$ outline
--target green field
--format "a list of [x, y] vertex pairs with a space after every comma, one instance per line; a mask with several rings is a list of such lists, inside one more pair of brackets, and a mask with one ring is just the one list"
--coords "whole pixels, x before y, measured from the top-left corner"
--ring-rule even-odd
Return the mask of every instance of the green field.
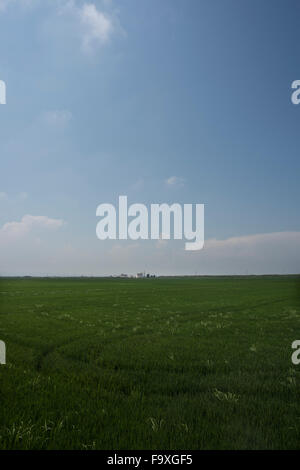
[[234, 449], [300, 449], [300, 367], [291, 363], [291, 342], [300, 338], [300, 320], [299, 277], [276, 276], [270, 277], [160, 278], [135, 280], [83, 278], [73, 279], [0, 279], [0, 339], [6, 342], [8, 364], [0, 366], [0, 449]]

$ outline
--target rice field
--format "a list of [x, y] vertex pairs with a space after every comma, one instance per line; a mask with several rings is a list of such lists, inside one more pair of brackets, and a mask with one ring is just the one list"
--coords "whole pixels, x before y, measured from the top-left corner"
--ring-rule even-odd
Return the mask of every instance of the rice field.
[[7, 364], [0, 367], [0, 449], [176, 449], [300, 449], [300, 366], [293, 365], [291, 343], [300, 337], [300, 277], [294, 276], [247, 277], [195, 277], [143, 279], [79, 278], [0, 278], [0, 339], [6, 343]]

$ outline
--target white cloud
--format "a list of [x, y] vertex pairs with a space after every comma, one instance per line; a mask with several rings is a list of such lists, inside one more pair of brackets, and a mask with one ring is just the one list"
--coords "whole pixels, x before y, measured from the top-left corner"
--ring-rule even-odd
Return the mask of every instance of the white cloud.
[[84, 51], [90, 53], [95, 44], [99, 44], [102, 45], [108, 42], [112, 34], [114, 29], [113, 24], [111, 20], [107, 15], [102, 12], [98, 10], [94, 4], [84, 4], [79, 11], [79, 16], [84, 30], [82, 40], [82, 47]]
[[7, 241], [13, 238], [19, 238], [32, 232], [36, 229], [41, 229], [54, 230], [60, 228], [64, 223], [64, 221], [60, 219], [53, 219], [46, 216], [40, 216], [26, 215], [22, 217], [21, 222], [14, 221], [5, 223], [0, 230], [0, 241]]
[[45, 17], [45, 22], [50, 21], [51, 25], [49, 29], [54, 35], [56, 31], [55, 23], [59, 17], [62, 21], [61, 27], [67, 37], [69, 34], [70, 38], [79, 37], [81, 45], [81, 50], [85, 53], [90, 54], [94, 52], [97, 47], [106, 45], [118, 28], [120, 30], [118, 19], [118, 14], [114, 8], [112, 2], [103, 0], [100, 2], [101, 7], [91, 2], [81, 2], [73, 0], [0, 0], [0, 13], [6, 12], [9, 6], [16, 6], [25, 8], [37, 6], [41, 8], [45, 6], [50, 7], [54, 14], [54, 16], [48, 14], [48, 18]]
[[195, 252], [195, 257], [192, 265], [202, 274], [241, 274], [296, 273], [300, 273], [300, 232], [275, 232], [235, 237], [231, 237], [224, 240], [210, 239], [205, 242], [203, 251]]
[[270, 256], [275, 260], [285, 252], [289, 253], [289, 247], [298, 246], [300, 247], [300, 232], [275, 232], [271, 233], [258, 234], [236, 237], [232, 237], [224, 240], [210, 239], [205, 242], [205, 252], [215, 259], [227, 258], [243, 260], [251, 260], [252, 257], [256, 258], [259, 254], [260, 259], [264, 260]]
[[181, 275], [190, 274], [212, 275], [221, 274], [294, 274], [300, 272], [300, 232], [284, 232], [259, 234], [228, 238], [224, 240], [209, 239], [205, 243], [204, 249], [197, 252], [184, 251], [184, 241], [142, 241], [132, 242], [108, 241], [100, 242], [92, 232], [88, 240], [73, 236], [70, 242], [67, 232], [58, 230], [64, 225], [62, 220], [45, 217], [24, 216], [21, 221], [8, 223], [0, 230], [1, 274], [34, 274], [38, 275], [48, 273], [62, 275], [102, 275], [117, 274], [122, 272], [133, 273], [145, 270], [148, 272], [167, 275], [177, 274]]
[[171, 176], [165, 180], [166, 185], [169, 187], [175, 187], [180, 188], [178, 187], [183, 187], [185, 183], [185, 179], [180, 177], [175, 176]]
[[58, 11], [59, 15], [69, 21], [73, 21], [76, 33], [80, 37], [81, 45], [81, 49], [84, 53], [89, 54], [93, 53], [97, 47], [107, 44], [116, 30], [118, 22], [116, 13], [114, 12], [110, 3], [106, 2], [102, 2], [102, 10], [93, 3], [88, 3], [84, 2], [80, 7], [74, 0], [63, 1]]

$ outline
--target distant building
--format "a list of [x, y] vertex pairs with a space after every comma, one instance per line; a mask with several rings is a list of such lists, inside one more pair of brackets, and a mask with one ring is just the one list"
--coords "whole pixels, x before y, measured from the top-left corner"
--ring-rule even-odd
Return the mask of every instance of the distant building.
[[140, 272], [142, 273], [137, 273], [136, 276], [136, 278], [154, 278], [157, 276], [153, 275], [152, 275], [148, 273], [147, 274], [144, 272]]

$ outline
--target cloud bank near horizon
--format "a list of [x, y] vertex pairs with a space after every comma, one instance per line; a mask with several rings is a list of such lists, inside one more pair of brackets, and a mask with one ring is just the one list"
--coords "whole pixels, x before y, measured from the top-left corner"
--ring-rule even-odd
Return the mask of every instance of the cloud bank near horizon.
[[1, 258], [0, 275], [101, 275], [116, 275], [124, 272], [130, 274], [145, 270], [152, 273], [164, 275], [177, 275], [197, 274], [201, 275], [234, 274], [298, 274], [300, 270], [300, 232], [282, 232], [258, 234], [228, 238], [223, 240], [213, 239], [206, 239], [204, 249], [197, 252], [185, 252], [183, 242], [165, 241], [100, 241], [92, 237], [87, 241], [80, 240], [75, 237], [70, 238], [67, 232], [62, 230], [66, 224], [63, 220], [42, 216], [25, 215], [21, 220], [5, 223], [0, 230], [0, 246]]

